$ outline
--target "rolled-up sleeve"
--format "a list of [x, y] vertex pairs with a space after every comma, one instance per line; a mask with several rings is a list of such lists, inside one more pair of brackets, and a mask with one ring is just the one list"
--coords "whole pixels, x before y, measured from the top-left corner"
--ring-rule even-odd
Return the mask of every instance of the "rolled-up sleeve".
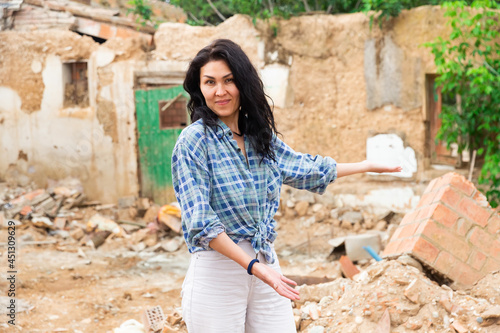
[[192, 147], [188, 147], [182, 143], [178, 142], [174, 149], [172, 160], [172, 175], [174, 188], [182, 213], [182, 226], [185, 239], [191, 252], [193, 252], [193, 248], [198, 247], [208, 250], [210, 241], [226, 230], [223, 225], [210, 205], [210, 183], [209, 174], [206, 163], [200, 153]]
[[282, 141], [275, 136], [274, 144], [277, 160], [283, 176], [283, 183], [298, 189], [303, 189], [318, 193], [324, 193], [328, 185], [336, 180], [337, 176], [337, 164], [335, 160], [330, 157], [323, 157], [319, 155], [314, 156], [307, 154], [296, 152]]

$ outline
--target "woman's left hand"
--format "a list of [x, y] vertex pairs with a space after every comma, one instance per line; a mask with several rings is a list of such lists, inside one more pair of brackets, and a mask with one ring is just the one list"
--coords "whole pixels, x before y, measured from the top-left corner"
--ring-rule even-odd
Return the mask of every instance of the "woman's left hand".
[[267, 265], [259, 263], [256, 263], [252, 268], [252, 274], [273, 288], [278, 294], [291, 300], [296, 300], [300, 299], [299, 292], [291, 286], [297, 286], [295, 281], [287, 278]]

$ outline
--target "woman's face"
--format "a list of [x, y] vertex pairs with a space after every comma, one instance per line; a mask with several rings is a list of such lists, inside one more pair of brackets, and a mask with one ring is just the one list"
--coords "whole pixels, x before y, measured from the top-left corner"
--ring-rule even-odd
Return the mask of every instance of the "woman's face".
[[227, 124], [238, 120], [240, 103], [240, 97], [239, 92], [234, 81], [233, 75], [226, 62], [222, 60], [216, 60], [209, 62], [200, 69], [200, 89], [205, 99], [207, 106], [223, 121]]

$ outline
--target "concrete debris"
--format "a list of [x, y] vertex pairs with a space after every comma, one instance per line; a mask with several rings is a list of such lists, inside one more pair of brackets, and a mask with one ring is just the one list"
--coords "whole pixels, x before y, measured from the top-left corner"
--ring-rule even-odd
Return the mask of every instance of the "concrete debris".
[[16, 220], [18, 224], [37, 231], [35, 238], [26, 233], [31, 239], [21, 243], [26, 245], [31, 244], [46, 245], [57, 244], [59, 240], [49, 241], [41, 241], [43, 237], [53, 237], [64, 241], [72, 240], [80, 245], [85, 245], [96, 249], [112, 239], [122, 238], [126, 241], [129, 248], [139, 252], [149, 248], [154, 250], [159, 249], [168, 252], [175, 252], [184, 244], [183, 237], [178, 237], [181, 233], [180, 209], [177, 203], [163, 206], [151, 205], [149, 198], [139, 198], [132, 196], [120, 198], [117, 203], [108, 203], [104, 204], [98, 201], [88, 201], [78, 180], [71, 177], [57, 182], [49, 182], [48, 189], [34, 189], [29, 186], [24, 188], [18, 187], [11, 187], [4, 183], [0, 183], [0, 227], [6, 227], [6, 220]]
[[405, 265], [412, 266], [416, 268], [420, 271], [423, 272], [423, 267], [420, 263], [420, 262], [408, 255], [403, 255], [399, 257], [398, 256], [397, 261]]
[[299, 216], [305, 216], [307, 213], [309, 206], [309, 202], [305, 201], [300, 201], [296, 203], [294, 208], [298, 215]]
[[414, 303], [421, 304], [429, 303], [432, 300], [429, 298], [431, 295], [431, 286], [421, 279], [415, 278], [408, 286], [404, 291], [404, 294], [408, 299]]
[[349, 211], [340, 216], [340, 221], [347, 221], [354, 225], [356, 223], [361, 223], [364, 219], [363, 215], [361, 212], [353, 211]]
[[169, 324], [174, 326], [175, 325], [179, 325], [181, 322], [182, 321], [182, 317], [180, 313], [176, 311], [175, 311], [172, 313], [167, 315], [167, 319], [166, 319]]
[[99, 214], [94, 214], [90, 219], [87, 224], [87, 232], [96, 231], [108, 231], [118, 236], [124, 236], [124, 231], [118, 224], [112, 220], [104, 217]]
[[[404, 265], [397, 261], [385, 261], [370, 264], [362, 273], [357, 275], [363, 277], [354, 281], [347, 279], [339, 279], [323, 284], [312, 286], [303, 286], [299, 288], [302, 299], [294, 304], [301, 314], [300, 330], [306, 332], [315, 327], [321, 326], [335, 332], [406, 332], [410, 331], [421, 332], [469, 332], [498, 332], [494, 330], [484, 330], [490, 326], [500, 332], [500, 305], [483, 298], [473, 297], [463, 292], [456, 292], [445, 286], [440, 286], [428, 278], [416, 268]], [[482, 318], [482, 325], [477, 321], [478, 317]], [[321, 301], [319, 296], [328, 297]], [[447, 302], [439, 301], [444, 298]]]
[[[301, 299], [293, 303], [295, 324], [299, 332], [421, 332], [447, 333], [460, 332], [491, 333], [500, 331], [500, 272], [489, 273], [468, 289], [453, 290], [447, 285], [448, 281], [436, 277], [428, 265], [412, 253], [397, 256], [396, 260], [387, 259], [377, 262], [369, 255], [362, 257], [357, 254], [367, 254], [363, 247], [370, 246], [377, 254], [383, 249], [392, 228], [400, 229], [396, 222], [403, 215], [392, 212], [376, 215], [358, 211], [354, 208], [338, 207], [306, 198], [290, 197], [281, 208], [281, 214], [276, 215], [283, 243], [285, 232], [298, 234], [291, 244], [276, 244], [285, 275], [298, 282]], [[43, 249], [74, 255], [75, 262], [56, 266], [72, 273], [67, 282], [61, 272], [46, 269], [42, 273], [44, 278], [27, 279], [19, 283], [31, 291], [43, 284], [52, 288], [60, 284], [62, 288], [84, 281], [93, 288], [100, 277], [96, 268], [100, 265], [107, 268], [111, 262], [123, 267], [123, 271], [112, 271], [112, 278], [117, 279], [122, 274], [127, 278], [137, 275], [149, 280], [155, 271], [162, 274], [162, 290], [154, 283], [144, 288], [131, 287], [126, 284], [114, 301], [108, 297], [96, 301], [96, 316], [78, 321], [78, 326], [70, 328], [76, 332], [91, 331], [90, 326], [103, 321], [102, 313], [112, 315], [125, 308], [117, 302], [132, 304], [135, 312], [141, 303], [147, 317], [142, 324], [134, 319], [128, 320], [113, 330], [125, 317], [115, 317], [114, 325], [106, 329], [115, 333], [187, 332], [178, 303], [170, 306], [165, 313], [160, 306], [151, 308], [157, 301], [166, 309], [165, 300], [180, 298], [180, 284], [186, 267], [179, 262], [181, 253], [188, 257], [180, 225], [180, 208], [174, 204], [158, 206], [146, 198], [125, 197], [114, 203], [87, 201], [81, 189], [60, 184], [45, 189], [27, 188], [10, 188], [0, 183], [0, 218], [15, 219], [20, 231], [19, 244], [43, 245]], [[329, 259], [316, 266], [317, 253], [327, 254], [333, 248]], [[174, 280], [161, 269], [179, 271]], [[304, 260], [295, 256], [299, 250], [306, 256]], [[29, 300], [37, 303], [37, 309], [42, 301], [33, 298]], [[53, 319], [54, 327], [65, 325]], [[139, 267], [145, 268], [146, 272], [137, 274]], [[106, 289], [113, 282], [106, 280]], [[104, 254], [105, 261], [96, 257]], [[487, 230], [498, 224], [483, 227]], [[116, 217], [128, 217], [123, 220]]]
[[112, 333], [147, 333], [144, 329], [144, 325], [133, 319], [130, 319], [121, 324], [120, 327], [114, 329]]
[[381, 318], [378, 323], [378, 324], [374, 333], [390, 333], [391, 329], [391, 323], [390, 318], [389, 311], [390, 310], [386, 309], [383, 314]]
[[498, 305], [488, 309], [481, 314], [482, 321], [481, 326], [489, 326], [498, 323], [500, 324], [500, 305]]

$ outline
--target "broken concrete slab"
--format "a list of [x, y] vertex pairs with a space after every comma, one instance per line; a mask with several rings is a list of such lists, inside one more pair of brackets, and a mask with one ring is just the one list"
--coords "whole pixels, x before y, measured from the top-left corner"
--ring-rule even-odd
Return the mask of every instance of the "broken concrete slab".
[[362, 247], [366, 246], [370, 246], [377, 255], [381, 249], [381, 239], [379, 234], [375, 233], [366, 233], [359, 235], [350, 235], [345, 238], [345, 247], [347, 256], [353, 261], [357, 261], [363, 259], [370, 259], [373, 257]]
[[347, 255], [352, 261], [356, 261], [364, 259], [370, 259], [373, 257], [362, 247], [369, 246], [377, 255], [381, 249], [381, 238], [379, 233], [370, 232], [358, 235], [352, 235], [330, 239], [328, 242], [333, 248], [329, 256], [330, 260], [337, 260], [342, 255]]
[[363, 214], [361, 212], [353, 211], [348, 211], [341, 215], [339, 218], [340, 221], [347, 221], [351, 223], [351, 224], [360, 223], [364, 220]]

